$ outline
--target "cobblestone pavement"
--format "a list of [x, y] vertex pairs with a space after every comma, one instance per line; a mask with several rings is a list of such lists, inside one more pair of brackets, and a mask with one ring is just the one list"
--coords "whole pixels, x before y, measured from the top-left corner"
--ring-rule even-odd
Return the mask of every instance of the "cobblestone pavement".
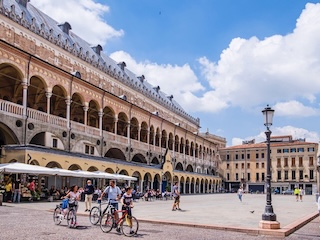
[[[0, 208], [0, 227], [1, 231], [0, 239], [22, 239], [26, 240], [43, 239], [75, 239], [79, 240], [86, 239], [127, 239], [127, 237], [120, 235], [114, 230], [109, 233], [103, 233], [98, 226], [91, 225], [87, 216], [78, 216], [78, 229], [72, 229], [68, 228], [65, 220], [59, 225], [54, 225], [52, 212], [47, 211], [23, 208], [5, 205]], [[171, 240], [178, 239], [195, 239], [199, 240], [212, 239], [226, 240], [241, 239], [282, 239], [284, 238], [276, 238], [272, 236], [263, 236], [251, 235], [244, 233], [199, 228], [168, 225], [145, 223], [140, 223], [138, 234], [133, 239], [150, 239], [154, 240], [161, 239]], [[292, 240], [313, 240], [320, 239], [320, 231], [318, 219], [315, 219], [285, 239]]]

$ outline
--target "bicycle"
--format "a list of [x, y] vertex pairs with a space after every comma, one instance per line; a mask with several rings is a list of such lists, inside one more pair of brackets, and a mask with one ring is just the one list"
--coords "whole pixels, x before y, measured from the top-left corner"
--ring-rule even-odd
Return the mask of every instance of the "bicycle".
[[[117, 228], [119, 227], [121, 232], [126, 236], [130, 236], [129, 237], [133, 236], [137, 233], [139, 226], [138, 220], [133, 216], [128, 216], [128, 208], [125, 210], [115, 210], [113, 206], [111, 206], [111, 214], [107, 212], [102, 217], [100, 223], [100, 227], [102, 231], [106, 233], [110, 232], [113, 228]], [[116, 220], [115, 216], [119, 213], [122, 213], [122, 217], [117, 220]]]
[[66, 215], [67, 217], [67, 224], [69, 228], [73, 228], [76, 227], [76, 212], [77, 204], [74, 200], [73, 202], [68, 201], [68, 210], [65, 216], [64, 211], [63, 207], [62, 209], [63, 203], [60, 203], [58, 206], [57, 204], [53, 214], [53, 218], [54, 222], [56, 225], [60, 225], [60, 224], [65, 217]]
[[111, 213], [111, 210], [110, 205], [111, 207], [110, 201], [107, 202], [107, 206], [102, 212], [102, 208], [101, 206], [105, 204], [100, 200], [97, 201], [99, 205], [91, 208], [89, 216], [89, 221], [90, 219], [91, 224], [96, 225], [100, 222], [101, 216], [105, 214], [107, 212]]

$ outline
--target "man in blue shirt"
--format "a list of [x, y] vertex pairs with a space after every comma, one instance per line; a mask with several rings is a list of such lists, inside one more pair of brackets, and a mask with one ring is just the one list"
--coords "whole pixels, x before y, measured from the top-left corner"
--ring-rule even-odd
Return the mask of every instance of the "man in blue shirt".
[[85, 212], [90, 211], [91, 209], [92, 199], [94, 191], [94, 188], [91, 182], [91, 180], [88, 180], [87, 182], [87, 186], [86, 184], [84, 192], [85, 194], [85, 202], [86, 208]]

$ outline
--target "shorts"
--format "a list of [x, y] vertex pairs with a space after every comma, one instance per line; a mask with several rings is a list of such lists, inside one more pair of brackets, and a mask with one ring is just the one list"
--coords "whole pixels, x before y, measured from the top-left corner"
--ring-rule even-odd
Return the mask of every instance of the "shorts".
[[114, 203], [109, 203], [116, 209], [114, 210], [118, 210], [118, 202]]
[[132, 216], [132, 212], [130, 207], [128, 207], [122, 206], [122, 210], [127, 210], [129, 218], [130, 217]]
[[180, 196], [175, 196], [174, 199], [174, 203], [179, 203], [180, 201]]

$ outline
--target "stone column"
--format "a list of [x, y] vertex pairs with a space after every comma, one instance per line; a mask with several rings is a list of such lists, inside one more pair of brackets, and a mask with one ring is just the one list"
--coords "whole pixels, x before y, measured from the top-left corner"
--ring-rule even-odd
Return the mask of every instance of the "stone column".
[[21, 83], [23, 88], [23, 94], [22, 92], [23, 96], [23, 116], [26, 117], [27, 117], [27, 97], [28, 99], [27, 92], [28, 86], [27, 79], [23, 79], [23, 82]]
[[140, 185], [140, 190], [143, 195], [144, 193], [143, 185], [144, 181], [145, 180], [141, 180]]
[[66, 107], [66, 113], [67, 125], [67, 129], [70, 129], [70, 113], [71, 101], [69, 96], [65, 99]]
[[47, 122], [49, 122], [50, 112], [50, 106], [51, 108], [50, 104], [50, 100], [52, 95], [51, 89], [48, 89], [45, 95], [46, 95], [47, 101]]
[[100, 136], [102, 136], [103, 128], [102, 130], [103, 116], [103, 112], [101, 108], [99, 112], [98, 111], [99, 120], [99, 124]]
[[137, 130], [138, 134], [137, 132], [138, 136], [138, 140], [140, 143], [140, 141], [141, 127], [137, 127], [138, 132]]
[[118, 118], [116, 117], [114, 118], [115, 130], [115, 135], [117, 135], [117, 128]]
[[83, 109], [84, 111], [84, 125], [87, 126], [88, 111], [89, 107], [88, 108], [88, 103], [84, 103]]

